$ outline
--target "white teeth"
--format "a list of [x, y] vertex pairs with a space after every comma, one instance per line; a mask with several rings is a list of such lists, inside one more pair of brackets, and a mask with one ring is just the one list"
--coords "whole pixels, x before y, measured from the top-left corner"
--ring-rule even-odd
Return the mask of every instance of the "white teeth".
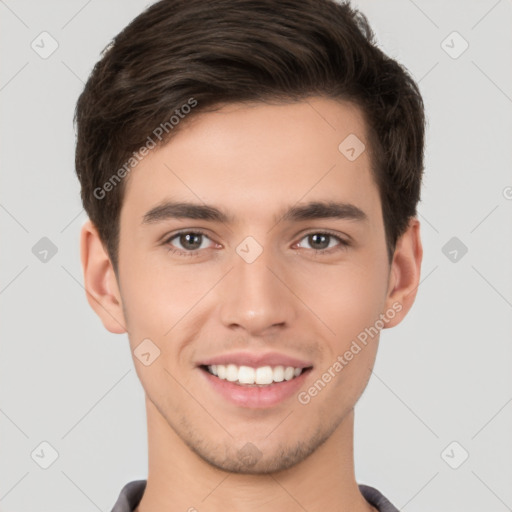
[[286, 367], [284, 371], [284, 379], [288, 381], [289, 380], [291, 380], [294, 376], [294, 368], [292, 367]]
[[231, 381], [229, 382], [234, 382], [238, 380], [238, 367], [233, 364], [229, 364], [226, 368], [226, 380]]
[[[225, 380], [226, 378], [226, 366], [222, 365], [216, 365], [217, 375], [219, 378]], [[211, 373], [211, 367], [208, 367]]]
[[269, 366], [263, 366], [265, 367], [260, 367], [255, 370], [255, 383], [261, 385], [267, 385], [273, 383], [273, 369]]
[[269, 366], [264, 366], [256, 368], [245, 366], [239, 366], [232, 364], [227, 365], [214, 365], [208, 366], [208, 371], [212, 374], [217, 376], [221, 379], [246, 385], [269, 385], [275, 382], [287, 381], [299, 376], [304, 369], [300, 368], [277, 366], [273, 367]]
[[282, 366], [275, 366], [273, 370], [273, 380], [276, 382], [282, 382], [284, 379], [284, 367]]
[[255, 380], [255, 372], [254, 368], [246, 366], [240, 366], [238, 372], [238, 378], [237, 380], [242, 384], [254, 384]]

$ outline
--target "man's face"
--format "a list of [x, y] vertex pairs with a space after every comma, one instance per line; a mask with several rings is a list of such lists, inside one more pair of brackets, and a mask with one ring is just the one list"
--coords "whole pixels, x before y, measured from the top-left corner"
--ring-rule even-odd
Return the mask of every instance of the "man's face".
[[[390, 276], [379, 193], [371, 175], [368, 151], [363, 151], [354, 161], [352, 149], [338, 146], [351, 134], [367, 145], [365, 125], [358, 108], [323, 97], [292, 104], [235, 104], [186, 120], [169, 144], [152, 151], [130, 174], [121, 212], [119, 259], [119, 291], [132, 351], [148, 338], [161, 352], [148, 367], [135, 358], [134, 364], [147, 396], [171, 430], [204, 460], [227, 471], [260, 473], [288, 468], [306, 458], [331, 435], [351, 411], [368, 382], [377, 349], [379, 335], [367, 336], [367, 344], [340, 367], [334, 363], [354, 346], [353, 341], [392, 306], [388, 296]], [[177, 218], [146, 214], [167, 200], [217, 208], [227, 218]], [[340, 216], [283, 215], [287, 209], [305, 206], [311, 202], [348, 204]], [[242, 385], [229, 379], [290, 378], [288, 367], [303, 369], [299, 377], [263, 385]], [[227, 379], [210, 374], [206, 366], [217, 363], [215, 370]], [[144, 347], [154, 356], [156, 348], [146, 341]], [[262, 369], [237, 371], [239, 366]], [[331, 368], [331, 379], [321, 376]], [[317, 392], [308, 392], [317, 381]]]

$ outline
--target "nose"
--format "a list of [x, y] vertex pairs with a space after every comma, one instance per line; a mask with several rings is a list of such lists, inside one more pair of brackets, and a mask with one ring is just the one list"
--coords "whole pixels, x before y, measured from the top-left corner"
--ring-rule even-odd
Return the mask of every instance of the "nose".
[[296, 316], [298, 299], [293, 293], [286, 272], [282, 270], [283, 265], [278, 260], [277, 255], [273, 255], [270, 249], [264, 249], [255, 260], [245, 259], [236, 252], [233, 256], [233, 268], [222, 282], [222, 287], [219, 291], [221, 304], [220, 309], [221, 318], [224, 326], [231, 329], [244, 329], [248, 335], [260, 336], [278, 328], [290, 327]]

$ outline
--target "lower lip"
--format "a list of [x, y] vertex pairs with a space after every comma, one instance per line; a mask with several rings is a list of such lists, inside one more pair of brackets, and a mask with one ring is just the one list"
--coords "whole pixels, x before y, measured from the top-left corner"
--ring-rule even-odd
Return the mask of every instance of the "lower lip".
[[298, 376], [288, 381], [284, 381], [265, 386], [245, 386], [236, 384], [226, 380], [221, 379], [211, 374], [207, 371], [200, 368], [199, 369], [213, 388], [218, 393], [227, 400], [237, 406], [251, 408], [268, 408], [279, 404], [298, 392], [310, 370], [310, 369], [305, 370]]

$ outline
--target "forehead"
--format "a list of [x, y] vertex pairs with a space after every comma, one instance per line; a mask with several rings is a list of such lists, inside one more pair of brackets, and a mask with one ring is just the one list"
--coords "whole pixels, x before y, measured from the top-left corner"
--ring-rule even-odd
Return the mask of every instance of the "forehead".
[[378, 194], [371, 171], [365, 123], [361, 111], [355, 105], [325, 98], [310, 98], [303, 101], [285, 104], [228, 104], [216, 111], [195, 114], [186, 120], [168, 143], [149, 152], [128, 175], [121, 216], [140, 224], [145, 213], [160, 202], [168, 198], [223, 205], [232, 212], [232, 218], [270, 215], [269, 220], [285, 205], [314, 200], [349, 201], [376, 213], [380, 209]]

